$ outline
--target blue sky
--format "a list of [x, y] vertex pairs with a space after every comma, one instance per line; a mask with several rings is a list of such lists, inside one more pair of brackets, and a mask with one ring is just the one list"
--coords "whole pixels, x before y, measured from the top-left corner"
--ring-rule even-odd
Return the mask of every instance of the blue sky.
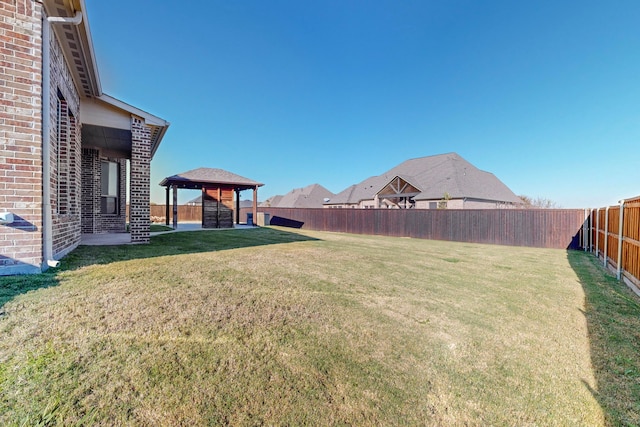
[[[94, 47], [104, 92], [172, 122], [152, 164], [152, 201], [164, 203], [164, 189], [157, 185], [164, 177], [199, 167], [222, 168], [266, 184], [258, 191], [260, 200], [317, 182], [335, 193], [411, 158], [456, 152], [480, 169], [493, 173], [517, 194], [551, 199], [564, 208], [606, 206], [640, 193], [640, 3], [636, 1], [466, 1], [298, 0], [244, 1], [86, 0]], [[185, 190], [179, 201], [195, 197]]]

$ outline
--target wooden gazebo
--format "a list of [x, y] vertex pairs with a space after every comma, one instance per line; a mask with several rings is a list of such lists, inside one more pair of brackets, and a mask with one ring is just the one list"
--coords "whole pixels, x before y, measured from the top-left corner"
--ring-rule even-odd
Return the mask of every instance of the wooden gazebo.
[[[170, 192], [173, 191], [173, 227], [177, 229], [178, 217], [177, 192], [179, 188], [202, 190], [202, 228], [232, 228], [234, 223], [234, 209], [236, 225], [240, 222], [240, 191], [253, 189], [253, 218], [257, 218], [257, 189], [264, 184], [249, 179], [221, 169], [209, 168], [200, 168], [164, 178], [159, 184], [166, 187], [166, 224], [169, 225], [169, 212]], [[235, 210], [234, 207], [234, 193], [235, 195]]]

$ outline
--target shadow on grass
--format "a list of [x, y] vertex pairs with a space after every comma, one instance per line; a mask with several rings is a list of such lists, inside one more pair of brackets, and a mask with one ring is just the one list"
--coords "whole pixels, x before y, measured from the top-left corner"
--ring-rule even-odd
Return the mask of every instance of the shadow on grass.
[[620, 282], [610, 273], [603, 268], [599, 261], [591, 254], [575, 251], [568, 251], [568, 260], [579, 279], [585, 294], [585, 316], [588, 326], [591, 356], [596, 382], [595, 390], [584, 383], [599, 403], [604, 413], [607, 425], [640, 426], [640, 300], [624, 283]]
[[51, 271], [45, 273], [30, 275], [4, 276], [0, 276], [0, 318], [5, 315], [4, 305], [10, 301], [18, 295], [31, 291], [59, 285], [56, 272]]
[[261, 227], [250, 229], [238, 229], [203, 231], [195, 231], [168, 233], [152, 236], [150, 244], [134, 245], [94, 246], [80, 246], [63, 259], [59, 271], [74, 269], [88, 265], [101, 264], [107, 264], [112, 262], [175, 255], [216, 251], [313, 240], [318, 240], [304, 235], [283, 230]]
[[0, 277], [0, 316], [4, 315], [4, 305], [18, 295], [35, 290], [59, 285], [58, 274], [65, 271], [74, 270], [81, 267], [99, 264], [106, 264], [119, 261], [183, 254], [198, 253], [305, 241], [318, 240], [304, 235], [271, 228], [255, 228], [253, 229], [238, 229], [207, 231], [167, 233], [151, 237], [151, 244], [139, 245], [92, 246], [80, 246], [61, 260], [60, 266], [41, 274], [29, 275]]

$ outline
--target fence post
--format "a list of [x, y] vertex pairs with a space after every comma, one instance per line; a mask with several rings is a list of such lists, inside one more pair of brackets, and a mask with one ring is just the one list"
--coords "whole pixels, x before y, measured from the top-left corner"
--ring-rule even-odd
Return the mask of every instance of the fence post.
[[600, 226], [601, 228], [600, 219], [600, 213], [599, 215], [600, 208], [596, 208], [596, 222], [595, 226], [596, 230], [595, 235], [595, 249], [596, 257], [598, 257], [600, 252], [599, 248], [600, 232]]
[[591, 209], [584, 209], [584, 224], [582, 227], [582, 243], [584, 246], [584, 252], [591, 252], [591, 212], [590, 214]]
[[598, 229], [596, 226], [598, 219], [598, 209], [591, 209], [591, 234], [589, 238], [591, 239], [591, 252], [595, 252], [597, 257], [598, 249]]
[[598, 257], [598, 243], [600, 242], [600, 238], [599, 233], [600, 235], [600, 230], [597, 229], [600, 225], [600, 208], [597, 208], [593, 210], [597, 211], [596, 212], [596, 214], [595, 225], [593, 220], [591, 223], [592, 228], [593, 227], [595, 226], [596, 233], [596, 237], [594, 242], [596, 246], [595, 250], [596, 256], [597, 259]]
[[589, 251], [588, 250], [589, 240], [589, 233], [588, 235], [589, 230], [588, 217], [589, 219], [588, 211], [585, 207], [584, 212], [584, 218], [582, 230], [582, 244], [585, 252]]
[[617, 272], [616, 276], [619, 281], [621, 279], [622, 267], [623, 238], [623, 234], [624, 228], [623, 229], [624, 213], [624, 207], [625, 201], [624, 199], [620, 201], [619, 229], [618, 242], [618, 253]]
[[608, 232], [609, 222], [609, 206], [607, 206], [605, 212], [605, 223], [604, 238], [605, 240], [604, 245], [603, 264], [605, 268], [607, 268], [608, 248], [608, 241], [609, 241], [608, 237], [609, 230]]

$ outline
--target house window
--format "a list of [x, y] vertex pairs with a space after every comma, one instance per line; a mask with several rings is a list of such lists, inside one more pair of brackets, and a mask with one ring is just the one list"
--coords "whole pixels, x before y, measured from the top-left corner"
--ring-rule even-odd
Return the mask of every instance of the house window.
[[101, 163], [101, 214], [118, 214], [118, 200], [119, 178], [119, 165], [117, 162], [103, 161]]

